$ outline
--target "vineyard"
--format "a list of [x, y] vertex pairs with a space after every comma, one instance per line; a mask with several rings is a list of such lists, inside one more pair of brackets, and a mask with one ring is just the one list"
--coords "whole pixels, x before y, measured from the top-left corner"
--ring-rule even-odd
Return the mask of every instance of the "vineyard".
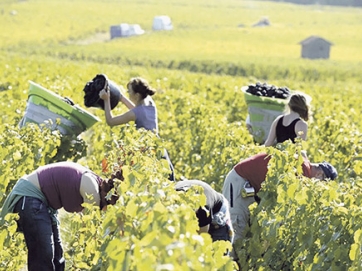
[[[213, 242], [207, 234], [197, 234], [198, 225], [194, 210], [204, 201], [204, 197], [187, 193], [181, 194], [174, 190], [174, 184], [168, 180], [167, 160], [161, 159], [163, 148], [167, 149], [174, 165], [176, 178], [200, 179], [220, 192], [226, 175], [238, 161], [263, 151], [273, 154], [265, 184], [260, 192], [261, 202], [251, 206], [250, 226], [244, 239], [237, 244], [240, 270], [362, 270], [362, 119], [362, 56], [361, 43], [362, 10], [357, 8], [305, 6], [257, 1], [217, 0], [91, 1], [30, 0], [26, 1], [5, 0], [0, 3], [0, 17], [5, 24], [0, 25], [0, 65], [2, 73], [0, 80], [0, 207], [18, 178], [42, 165], [63, 160], [75, 161], [88, 167], [107, 179], [121, 165], [125, 179], [117, 188], [121, 199], [102, 213], [88, 205], [83, 214], [71, 214], [60, 211], [60, 220], [67, 270], [119, 271], [138, 270], [236, 270], [239, 266], [223, 253], [231, 245], [223, 241]], [[263, 82], [307, 93], [312, 99], [307, 142], [285, 143], [268, 148], [255, 143], [245, 124], [248, 108], [241, 87]], [[83, 100], [85, 83], [101, 72], [112, 80], [125, 87], [130, 77], [139, 76], [146, 78], [157, 91], [154, 97], [158, 111], [160, 138], [129, 125], [110, 127], [105, 122], [104, 112], [98, 108], [85, 108]], [[29, 79], [64, 97], [69, 97], [77, 104], [102, 120], [78, 136], [65, 136], [50, 128], [49, 124], [18, 126], [27, 106]], [[0, 229], [0, 270], [25, 270], [27, 253], [23, 235], [16, 231], [15, 215], [8, 215], [6, 223]], [[326, 160], [335, 166], [340, 174], [335, 181], [323, 182], [295, 175], [298, 166], [293, 154], [306, 150], [311, 161], [320, 162]], [[311, 34], [318, 34], [332, 41], [331, 60], [313, 60], [300, 59], [299, 42]], [[107, 34], [110, 26], [122, 22], [139, 23], [146, 31], [145, 35], [104, 41], [83, 42], [100, 33]], [[174, 23], [174, 31], [153, 32], [151, 26], [153, 15], [169, 14]], [[252, 23], [267, 15], [272, 23], [270, 27], [252, 28]], [[126, 108], [120, 105], [111, 111], [114, 115], [125, 112]]]

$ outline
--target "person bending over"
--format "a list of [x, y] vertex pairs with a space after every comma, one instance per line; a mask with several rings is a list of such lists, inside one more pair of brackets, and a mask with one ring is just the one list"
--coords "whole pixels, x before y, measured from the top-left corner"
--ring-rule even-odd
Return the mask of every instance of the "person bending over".
[[103, 210], [110, 204], [115, 204], [118, 198], [118, 194], [114, 194], [107, 200], [106, 195], [114, 188], [114, 177], [123, 180], [122, 172], [120, 170], [108, 180], [103, 179], [87, 168], [79, 164], [71, 162], [58, 162], [40, 167], [28, 175], [23, 176], [19, 179], [6, 199], [2, 208], [0, 219], [0, 224], [4, 224], [4, 218], [7, 213], [19, 213], [19, 219], [17, 221], [18, 231], [23, 232], [28, 252], [28, 271], [51, 270], [60, 271], [65, 269], [65, 260], [63, 256], [63, 249], [59, 233], [59, 229], [57, 217], [57, 210], [63, 208], [68, 212], [81, 212], [83, 209], [82, 203], [91, 203]]
[[[230, 204], [230, 214], [235, 235], [234, 242], [243, 237], [243, 233], [248, 223], [250, 214], [248, 206], [255, 202], [254, 196], [250, 196], [245, 193], [242, 196], [242, 192], [250, 188], [254, 189], [255, 195], [259, 190], [266, 177], [268, 169], [268, 164], [271, 158], [271, 156], [265, 153], [260, 153], [238, 162], [227, 175], [223, 185], [222, 193], [229, 202]], [[312, 178], [316, 178], [322, 180], [329, 179], [334, 180], [337, 176], [337, 170], [330, 164], [326, 162], [318, 163], [311, 163], [303, 154], [302, 173], [305, 177]]]
[[176, 191], [188, 191], [189, 188], [193, 186], [198, 186], [202, 187], [202, 188], [207, 200], [206, 205], [201, 207], [196, 210], [196, 216], [198, 220], [199, 229], [199, 233], [206, 232], [210, 234], [213, 240], [213, 241], [222, 240], [233, 242], [233, 231], [231, 222], [230, 217], [229, 207], [229, 203], [225, 197], [220, 193], [216, 191], [208, 184], [202, 181], [198, 180], [183, 180], [176, 183], [175, 186]]

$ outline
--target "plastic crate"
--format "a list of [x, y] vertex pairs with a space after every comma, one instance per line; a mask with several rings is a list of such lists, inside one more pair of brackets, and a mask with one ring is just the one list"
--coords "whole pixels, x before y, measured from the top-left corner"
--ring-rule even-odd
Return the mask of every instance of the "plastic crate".
[[51, 119], [51, 129], [53, 130], [58, 129], [62, 134], [67, 135], [73, 134], [74, 135], [78, 135], [91, 127], [100, 120], [95, 116], [83, 109], [77, 105], [72, 105], [66, 102], [63, 97], [62, 97], [31, 81], [29, 81], [30, 85], [26, 110], [24, 116], [19, 124], [22, 128], [26, 123], [30, 122], [39, 124], [48, 122], [48, 126]]
[[[248, 107], [249, 121], [252, 128], [252, 135], [255, 142], [260, 144], [264, 144], [268, 136], [270, 128], [272, 123], [279, 115], [283, 114], [288, 103], [290, 99], [270, 98], [272, 97], [256, 96], [245, 91], [249, 88], [246, 86], [241, 88], [241, 89], [244, 94], [246, 103]], [[301, 94], [306, 98], [307, 104], [311, 103], [312, 99], [310, 96], [300, 91], [291, 91], [290, 96], [297, 93]]]
[[246, 91], [248, 87], [241, 87], [244, 94], [246, 103], [248, 107], [249, 120], [252, 127], [252, 134], [254, 141], [260, 144], [264, 144], [267, 137], [272, 123], [279, 115], [283, 114], [285, 108], [288, 102], [288, 99], [281, 99], [259, 96], [253, 95], [247, 92]]

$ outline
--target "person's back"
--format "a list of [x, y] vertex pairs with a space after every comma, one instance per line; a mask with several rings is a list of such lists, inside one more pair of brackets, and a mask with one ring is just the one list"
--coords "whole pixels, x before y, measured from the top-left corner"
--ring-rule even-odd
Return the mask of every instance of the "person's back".
[[295, 133], [296, 128], [295, 127], [298, 121], [302, 119], [298, 118], [297, 118], [293, 120], [292, 121], [292, 122], [286, 125], [283, 123], [285, 118], [285, 115], [278, 120], [276, 128], [276, 141], [277, 143], [281, 143], [285, 141], [290, 140], [294, 143], [295, 143], [295, 139], [297, 136], [296, 131]]
[[202, 181], [198, 180], [184, 180], [176, 183], [175, 188], [178, 191], [186, 191], [192, 186], [200, 186], [203, 188], [207, 201], [206, 206], [201, 207], [196, 210], [196, 216], [198, 220], [198, 224], [200, 228], [200, 232], [207, 232], [212, 236], [213, 241], [222, 240], [233, 242], [233, 233], [232, 224], [230, 218], [229, 203], [227, 199], [220, 193], [216, 191], [208, 184]]
[[255, 189], [257, 193], [261, 187], [261, 183], [264, 182], [267, 172], [267, 167], [270, 160], [271, 156], [265, 153], [259, 153], [261, 154], [254, 155], [240, 162], [234, 166], [234, 169], [237, 174], [242, 177], [246, 180], [250, 182], [250, 183]]
[[118, 172], [108, 181], [104, 180], [88, 169], [79, 164], [71, 162], [59, 162], [42, 166], [28, 174], [21, 177], [14, 186], [5, 200], [0, 216], [0, 224], [2, 224], [7, 213], [17, 213], [17, 231], [23, 232], [28, 252], [28, 270], [65, 270], [65, 260], [63, 256], [63, 250], [59, 232], [59, 222], [57, 218], [57, 209], [63, 207], [67, 211], [72, 212], [83, 211], [82, 203], [85, 202], [93, 204], [102, 210], [109, 204], [115, 204], [119, 195], [113, 194], [109, 200], [108, 194], [114, 187], [114, 178], [119, 178], [124, 179], [122, 173]]
[[267, 138], [264, 145], [268, 147], [273, 145], [276, 143], [282, 143], [290, 139], [294, 144], [296, 138], [299, 137], [303, 140], [307, 140], [307, 136], [308, 126], [307, 122], [309, 117], [309, 110], [308, 105], [306, 99], [303, 95], [299, 94], [293, 94], [290, 98], [288, 103], [288, 107], [290, 112], [279, 116], [274, 120], [272, 124]]
[[[272, 156], [265, 153], [259, 153], [237, 163], [227, 175], [223, 185], [223, 194], [230, 204], [230, 214], [235, 234], [234, 241], [244, 238], [244, 231], [248, 225], [250, 214], [249, 206], [260, 199], [257, 194], [266, 178], [268, 170], [268, 165]], [[323, 179], [329, 179], [334, 180], [337, 176], [337, 170], [330, 164], [326, 162], [320, 163], [311, 163], [306, 156], [302, 154], [303, 160], [301, 165], [302, 171], [302, 175], [309, 178]], [[254, 188], [254, 192], [252, 189], [247, 193], [243, 193], [247, 188]], [[237, 258], [237, 256], [234, 252], [232, 257]]]
[[144, 105], [139, 105], [130, 110], [133, 111], [135, 115], [135, 120], [136, 128], [138, 129], [142, 128], [155, 132], [158, 136], [158, 120], [157, 109], [153, 100], [150, 96], [149, 98], [148, 96], [147, 101]]
[[[80, 191], [82, 176], [85, 172], [91, 172], [90, 170], [79, 164], [71, 162], [60, 162], [52, 164], [46, 165], [39, 168], [36, 171], [38, 178], [41, 191], [45, 196], [50, 207], [57, 210], [63, 207], [67, 212], [79, 212], [83, 210], [82, 204], [84, 201], [83, 197], [80, 193]], [[99, 186], [102, 180], [95, 174], [93, 174]]]

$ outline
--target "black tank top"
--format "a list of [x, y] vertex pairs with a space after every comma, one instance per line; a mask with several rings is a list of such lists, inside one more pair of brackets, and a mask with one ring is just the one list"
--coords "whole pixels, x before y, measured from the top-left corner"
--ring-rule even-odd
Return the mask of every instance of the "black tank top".
[[278, 122], [276, 128], [276, 134], [277, 142], [280, 143], [290, 139], [294, 143], [295, 143], [295, 139], [297, 136], [295, 132], [295, 126], [298, 121], [302, 119], [298, 118], [291, 122], [288, 126], [284, 126], [283, 123], [283, 118], [285, 117], [281, 117]]

